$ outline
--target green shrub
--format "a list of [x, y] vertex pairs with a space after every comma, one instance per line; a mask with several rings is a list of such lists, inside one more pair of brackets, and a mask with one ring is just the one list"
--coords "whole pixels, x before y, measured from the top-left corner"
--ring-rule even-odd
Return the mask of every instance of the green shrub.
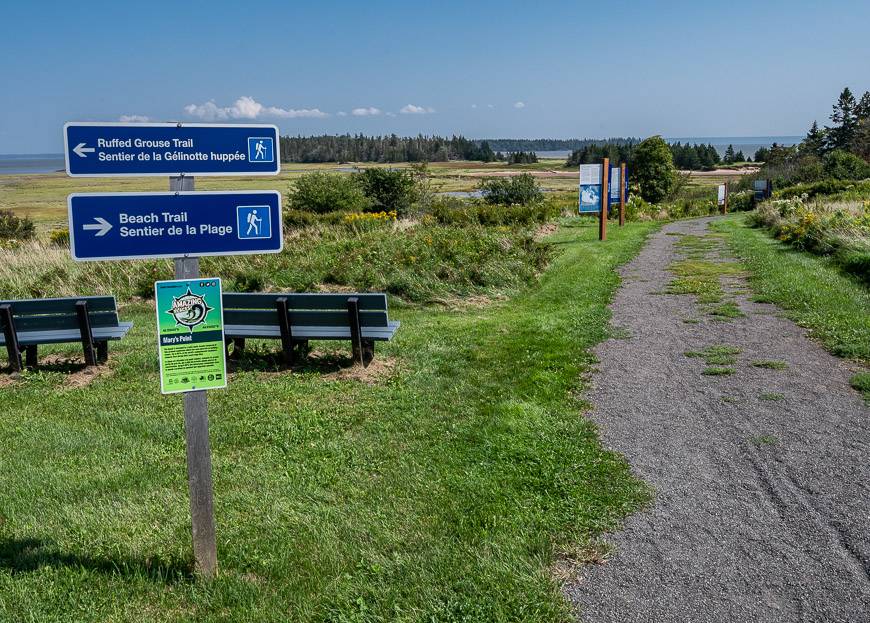
[[370, 204], [363, 209], [374, 212], [395, 212], [400, 218], [405, 216], [409, 213], [411, 205], [416, 201], [419, 195], [415, 178], [411, 171], [382, 168], [369, 168], [355, 175], [359, 185]]
[[356, 176], [318, 172], [303, 175], [295, 182], [289, 200], [289, 204], [291, 209], [309, 213], [320, 214], [339, 211], [362, 211], [370, 207], [372, 201], [367, 198]]
[[524, 173], [518, 176], [487, 179], [480, 183], [479, 188], [486, 203], [497, 205], [526, 205], [540, 201], [544, 197], [539, 185], [532, 174]]
[[448, 197], [434, 201], [431, 214], [438, 223], [449, 225], [473, 225], [496, 226], [529, 227], [550, 221], [561, 213], [561, 208], [556, 201], [545, 201], [524, 205], [503, 205], [472, 202], [453, 197]]
[[870, 178], [870, 165], [860, 157], [854, 154], [840, 150], [834, 150], [825, 155], [823, 162], [825, 174], [832, 178], [842, 180], [861, 180]]
[[657, 203], [668, 197], [676, 180], [676, 174], [670, 148], [661, 136], [653, 136], [641, 142], [636, 148], [632, 165], [632, 175], [639, 184], [642, 198], [646, 201], [652, 203]]
[[318, 219], [315, 213], [305, 211], [297, 209], [289, 208], [284, 210], [283, 211], [283, 220], [285, 227], [289, 229], [311, 226], [317, 223]]
[[17, 216], [10, 210], [0, 210], [0, 240], [15, 240], [20, 241], [33, 239], [37, 230], [32, 220], [26, 216], [22, 218]]
[[754, 192], [750, 190], [741, 191], [729, 194], [728, 201], [728, 205], [729, 211], [735, 212], [746, 211], [752, 211], [755, 207], [755, 201]]
[[58, 247], [69, 247], [70, 241], [69, 229], [63, 228], [65, 229], [57, 229], [50, 232], [49, 237], [50, 245]]

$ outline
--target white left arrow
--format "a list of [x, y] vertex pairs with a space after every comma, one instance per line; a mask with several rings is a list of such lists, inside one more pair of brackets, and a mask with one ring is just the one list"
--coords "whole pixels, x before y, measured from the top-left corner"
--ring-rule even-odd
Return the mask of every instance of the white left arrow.
[[100, 217], [93, 217], [99, 223], [93, 224], [84, 224], [82, 228], [86, 231], [96, 231], [95, 237], [99, 237], [105, 235], [113, 227], [111, 223]]
[[86, 143], [82, 142], [72, 149], [79, 157], [86, 158], [86, 153], [91, 153], [95, 152], [95, 148], [91, 147], [86, 147]]

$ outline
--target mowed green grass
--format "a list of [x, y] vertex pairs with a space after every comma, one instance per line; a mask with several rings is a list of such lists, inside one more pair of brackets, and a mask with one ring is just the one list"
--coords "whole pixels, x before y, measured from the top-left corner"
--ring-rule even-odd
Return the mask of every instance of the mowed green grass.
[[788, 316], [800, 325], [809, 329], [812, 336], [818, 339], [835, 355], [870, 363], [870, 290], [855, 279], [843, 273], [830, 259], [799, 251], [772, 238], [763, 229], [754, 229], [748, 226], [743, 215], [734, 215], [713, 223], [711, 228], [725, 234], [732, 249], [741, 259], [749, 274], [750, 282], [756, 294], [755, 300], [773, 303], [783, 308]]
[[588, 348], [608, 335], [608, 303], [619, 279], [613, 269], [633, 257], [655, 224], [635, 224], [611, 229], [607, 243], [598, 243], [594, 224], [571, 219], [553, 238], [561, 252], [537, 285], [508, 301], [450, 310], [393, 306], [392, 314], [404, 323], [393, 342], [378, 349], [378, 360], [394, 366], [373, 383], [331, 379], [315, 366], [293, 372], [270, 373], [265, 359], [254, 359], [231, 376], [228, 389], [209, 393], [220, 574], [212, 583], [193, 578], [181, 398], [159, 396], [153, 310], [146, 302], [125, 307], [121, 316], [137, 323], [128, 338], [112, 347], [111, 372], [75, 389], [61, 370], [30, 372], [0, 391], [0, 621], [565, 621], [570, 616], [550, 570], [556, 556], [576, 555], [649, 496], [621, 458], [599, 447], [595, 429], [583, 415], [581, 374], [594, 362]]

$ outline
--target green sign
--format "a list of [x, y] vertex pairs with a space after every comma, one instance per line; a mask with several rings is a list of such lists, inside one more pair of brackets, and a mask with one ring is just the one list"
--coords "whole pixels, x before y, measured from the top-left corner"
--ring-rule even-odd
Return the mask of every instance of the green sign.
[[161, 380], [161, 392], [165, 394], [226, 387], [226, 368], [224, 338], [221, 281], [217, 278], [202, 278], [198, 279], [163, 281], [155, 282], [155, 293]]

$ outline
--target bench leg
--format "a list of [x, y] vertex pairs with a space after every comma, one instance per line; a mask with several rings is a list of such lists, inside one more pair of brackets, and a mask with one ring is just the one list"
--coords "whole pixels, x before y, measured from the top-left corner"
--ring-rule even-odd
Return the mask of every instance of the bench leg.
[[227, 346], [232, 343], [233, 347], [232, 353], [229, 355], [231, 359], [236, 360], [240, 358], [245, 348], [245, 338], [229, 338], [227, 341]]
[[374, 340], [362, 340], [361, 348], [362, 350], [362, 362], [364, 367], [366, 367], [370, 364], [374, 357], [375, 348], [375, 344]]
[[29, 368], [35, 368], [38, 363], [38, 345], [29, 345], [25, 347], [26, 357], [26, 366]]
[[354, 364], [358, 363], [364, 366], [366, 365], [363, 356], [363, 350], [361, 334], [361, 327], [358, 298], [350, 296], [347, 300], [347, 305], [352, 351], [352, 356]]
[[288, 301], [286, 297], [279, 297], [276, 301], [276, 310], [280, 331], [282, 347], [282, 355], [285, 365], [292, 365], [295, 360], [294, 344], [289, 314]]
[[294, 340], [293, 343], [295, 354], [298, 359], [306, 359], [310, 351], [310, 346], [308, 340]]
[[77, 314], [82, 344], [86, 366], [91, 366], [96, 365], [97, 361], [91, 329], [90, 320], [86, 301], [77, 301], [75, 305]]
[[96, 343], [97, 355], [97, 363], [105, 363], [108, 358], [108, 341], [100, 341]]
[[0, 306], [0, 319], [2, 321], [6, 347], [8, 355], [9, 365], [13, 371], [21, 371], [22, 367], [21, 352], [17, 337], [17, 332], [13, 317], [11, 305], [4, 304]]

